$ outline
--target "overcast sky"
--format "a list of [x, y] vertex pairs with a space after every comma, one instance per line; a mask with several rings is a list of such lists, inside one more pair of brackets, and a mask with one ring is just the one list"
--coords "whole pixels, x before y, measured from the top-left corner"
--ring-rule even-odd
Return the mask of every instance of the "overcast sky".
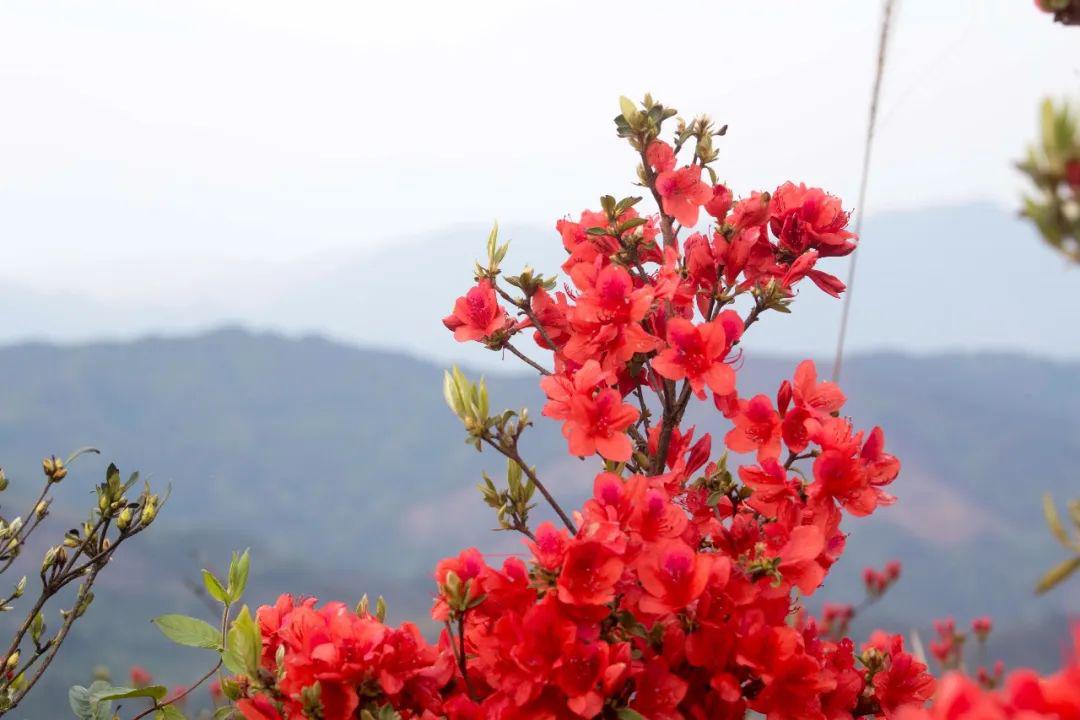
[[[4, 238], [0, 281], [11, 287], [61, 288], [106, 299], [145, 297], [164, 302], [185, 295], [201, 278], [226, 276], [250, 265], [306, 262], [311, 256], [359, 248], [448, 225], [491, 221], [546, 224], [591, 204], [602, 193], [628, 191], [635, 160], [612, 132], [619, 94], [639, 97], [647, 90], [686, 113], [708, 112], [732, 128], [721, 146], [720, 174], [740, 193], [793, 178], [821, 185], [854, 202], [880, 7], [874, 0], [651, 2], [221, 2], [51, 2], [6, 0], [0, 7], [0, 232]], [[902, 0], [896, 20], [870, 197], [871, 211], [987, 198], [1012, 209], [1020, 183], [1010, 164], [1034, 132], [1037, 101], [1044, 95], [1080, 91], [1080, 31], [1055, 26], [1026, 0]]]

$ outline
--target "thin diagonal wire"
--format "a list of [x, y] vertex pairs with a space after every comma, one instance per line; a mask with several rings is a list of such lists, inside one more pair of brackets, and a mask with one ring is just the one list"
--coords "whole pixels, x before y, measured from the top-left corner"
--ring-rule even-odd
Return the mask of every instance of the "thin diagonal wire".
[[[863, 158], [860, 185], [856, 209], [855, 232], [860, 236], [870, 168], [871, 154], [875, 133], [880, 95], [887, 55], [889, 33], [897, 0], [885, 0], [883, 8], [875, 76], [871, 98]], [[843, 355], [854, 285], [858, 254], [857, 250], [852, 253], [850, 263], [832, 374], [833, 383], [838, 381], [842, 367]]]

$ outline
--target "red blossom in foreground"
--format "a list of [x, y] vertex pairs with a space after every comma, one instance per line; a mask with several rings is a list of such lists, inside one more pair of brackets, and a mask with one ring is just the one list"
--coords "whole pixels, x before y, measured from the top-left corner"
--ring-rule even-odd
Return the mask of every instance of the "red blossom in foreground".
[[725, 361], [733, 343], [738, 340], [743, 328], [743, 322], [736, 313], [728, 311], [710, 322], [697, 326], [682, 318], [675, 318], [668, 322], [667, 329], [668, 349], [661, 352], [653, 359], [652, 366], [662, 377], [676, 381], [686, 379], [697, 396], [704, 399], [706, 386], [716, 394], [729, 395], [735, 391], [735, 372]]
[[[845, 634], [857, 608], [827, 604], [818, 620], [803, 610], [804, 599], [817, 591], [846, 547], [845, 517], [868, 515], [895, 501], [886, 491], [901, 471], [880, 427], [862, 431], [842, 414], [846, 395], [805, 360], [773, 395], [740, 389], [737, 368], [745, 331], [768, 311], [787, 311], [805, 277], [831, 295], [844, 288], [816, 265], [853, 251], [855, 239], [839, 200], [816, 188], [789, 183], [735, 200], [726, 186], [705, 184], [717, 131], [705, 120], [683, 125], [673, 145], [659, 139], [659, 125], [672, 113], [651, 101], [616, 121], [642, 163], [640, 179], [661, 205], [650, 215], [635, 207], [641, 198], [602, 197], [600, 210], [557, 222], [568, 280], [561, 290], [530, 272], [504, 278], [496, 250], [445, 322], [459, 340], [475, 340], [492, 349], [539, 353], [544, 416], [560, 423], [570, 454], [594, 462], [592, 493], [579, 509], [565, 512], [541, 473], [522, 458], [526, 413], [490, 413], [485, 389], [456, 374], [448, 377], [447, 400], [477, 448], [499, 453], [509, 461], [505, 491], [487, 479], [483, 497], [497, 512], [501, 529], [522, 533], [521, 552], [493, 566], [475, 547], [437, 563], [432, 618], [442, 630], [437, 640], [424, 638], [411, 623], [392, 628], [364, 609], [285, 596], [257, 612], [262, 648], [258, 677], [240, 679], [237, 709], [248, 720], [395, 718], [403, 720], [574, 720], [578, 719], [735, 720], [752, 712], [771, 720], [1050, 718], [1080, 720], [1080, 665], [1074, 657], [1060, 674], [1044, 678], [1018, 670], [994, 693], [951, 674], [938, 687], [924, 662], [897, 636], [878, 631], [860, 648]], [[712, 437], [683, 422], [692, 403], [707, 399], [709, 390], [727, 450], [750, 457], [714, 454]], [[944, 663], [959, 664], [956, 624], [942, 622], [930, 652]], [[865, 574], [869, 601], [875, 600], [901, 575], [898, 563]], [[716, 226], [682, 239], [671, 218], [689, 229], [704, 208]], [[562, 525], [532, 519], [536, 490]], [[691, 146], [695, 157], [681, 167], [678, 155]], [[973, 632], [989, 633], [989, 623], [979, 620]], [[550, 472], [574, 476], [555, 463]], [[509, 319], [498, 298], [518, 315]]]
[[659, 173], [656, 180], [656, 188], [662, 199], [664, 212], [672, 217], [684, 226], [691, 227], [697, 224], [700, 207], [712, 197], [712, 189], [700, 179], [701, 170], [700, 166], [688, 166], [675, 170], [667, 170]]
[[507, 326], [508, 317], [498, 303], [494, 288], [488, 280], [481, 280], [477, 285], [456, 301], [453, 313], [442, 320], [444, 325], [454, 332], [455, 339], [460, 342], [485, 339]]

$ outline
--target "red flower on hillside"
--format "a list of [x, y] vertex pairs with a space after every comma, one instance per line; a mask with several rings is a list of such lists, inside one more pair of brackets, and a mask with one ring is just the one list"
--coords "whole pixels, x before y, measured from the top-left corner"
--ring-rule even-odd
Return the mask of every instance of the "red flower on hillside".
[[459, 342], [485, 339], [506, 327], [509, 323], [509, 318], [498, 302], [495, 290], [491, 282], [485, 279], [481, 281], [456, 301], [453, 313], [442, 320], [443, 324], [454, 333], [455, 339]]

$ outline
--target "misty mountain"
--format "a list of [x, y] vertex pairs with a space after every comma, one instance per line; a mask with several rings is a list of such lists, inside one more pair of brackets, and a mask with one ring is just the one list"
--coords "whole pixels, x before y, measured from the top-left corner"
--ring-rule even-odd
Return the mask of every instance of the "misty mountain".
[[[251, 603], [269, 602], [281, 591], [354, 601], [364, 593], [387, 596], [392, 620], [425, 619], [433, 589], [430, 574], [436, 559], [471, 544], [494, 556], [522, 551], [517, 537], [489, 531], [494, 519], [474, 488], [482, 468], [499, 474], [504, 462], [464, 445], [462, 431], [441, 400], [441, 367], [397, 353], [351, 347], [315, 337], [295, 339], [232, 329], [192, 337], [66, 346], [23, 344], [0, 349], [0, 458], [13, 484], [1, 497], [6, 515], [22, 514], [40, 475], [40, 457], [89, 444], [102, 448], [101, 458], [83, 457], [60, 487], [54, 516], [40, 534], [60, 533], [78, 517], [110, 459], [125, 472], [138, 468], [162, 489], [171, 483], [172, 495], [152, 530], [122, 548], [101, 582], [91, 611], [75, 630], [47, 684], [38, 688], [21, 717], [65, 717], [67, 686], [87, 680], [93, 665], [104, 662], [121, 678], [137, 662], [171, 685], [189, 682], [207, 667], [205, 655], [172, 647], [148, 622], [162, 612], [207, 613], [202, 600], [188, 587], [203, 566], [221, 570], [231, 549], [253, 548]], [[880, 624], [900, 632], [928, 628], [930, 619], [952, 613], [962, 624], [977, 614], [994, 614], [997, 627], [991, 650], [1011, 662], [1054, 665], [1068, 609], [1077, 607], [1080, 586], [1075, 582], [1042, 599], [1030, 593], [1039, 572], [1061, 557], [1041, 518], [1040, 495], [1075, 496], [1079, 487], [1073, 461], [1080, 453], [1080, 364], [985, 353], [918, 357], [886, 353], [853, 357], [844, 372], [850, 412], [859, 424], [884, 426], [889, 448], [903, 460], [904, 470], [892, 488], [901, 500], [862, 522], [848, 522], [849, 550], [812, 602], [861, 599], [861, 568], [898, 558], [904, 562], [904, 577], [884, 601], [867, 612], [859, 632]], [[523, 441], [525, 453], [560, 496], [575, 504], [588, 493], [593, 465], [568, 458], [557, 427], [542, 419]], [[750, 343], [740, 378], [742, 392], [774, 391], [779, 379], [792, 373], [796, 360], [758, 354]], [[541, 406], [534, 376], [489, 375], [493, 407]], [[699, 412], [692, 419], [719, 439], [726, 422], [713, 412]], [[29, 576], [39, 558], [26, 555]]]
[[[222, 263], [219, 268], [196, 274], [179, 262], [163, 258], [152, 299], [111, 286], [85, 298], [63, 290], [66, 279], [61, 273], [34, 288], [0, 286], [0, 308], [6, 317], [0, 340], [42, 339], [63, 341], [129, 338], [150, 332], [186, 333], [230, 322], [300, 336], [313, 332], [339, 340], [435, 358], [495, 365], [489, 356], [478, 359], [454, 343], [438, 322], [468, 285], [474, 259], [480, 256], [490, 225], [457, 225], [417, 236], [397, 238], [357, 237], [356, 249], [315, 254], [287, 264]], [[1080, 325], [1077, 321], [1076, 299], [1080, 294], [1080, 270], [1070, 268], [1040, 241], [1031, 225], [993, 204], [968, 204], [870, 215], [864, 227], [848, 345], [855, 353], [886, 350], [920, 353], [991, 350], [1080, 359]], [[757, 349], [774, 353], [831, 356], [839, 321], [840, 303], [811, 288], [800, 297], [798, 318], [777, 318], [754, 333]], [[505, 268], [516, 269], [527, 263], [551, 275], [565, 258], [552, 221], [551, 225], [504, 225], [501, 236], [512, 241]], [[848, 259], [822, 261], [822, 268], [846, 278]]]

